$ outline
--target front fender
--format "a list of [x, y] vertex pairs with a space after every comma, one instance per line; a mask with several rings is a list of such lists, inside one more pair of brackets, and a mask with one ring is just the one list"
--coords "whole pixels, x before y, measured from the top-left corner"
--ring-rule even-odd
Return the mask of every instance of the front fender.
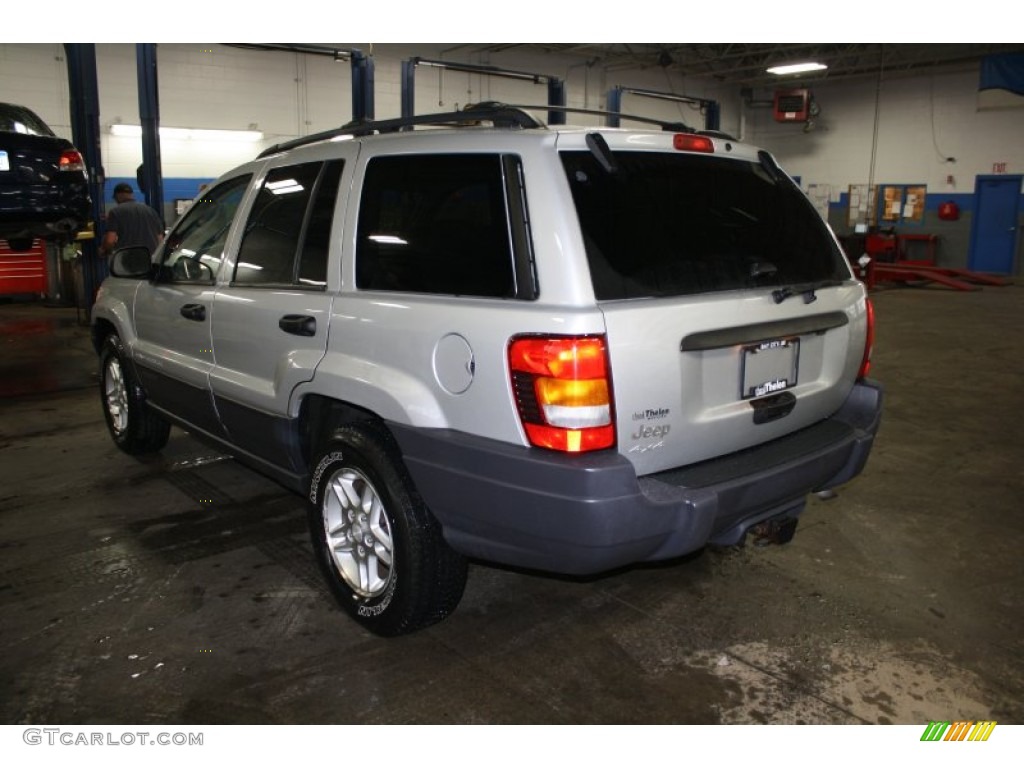
[[108, 277], [101, 285], [91, 312], [90, 319], [93, 345], [98, 352], [111, 326], [122, 341], [129, 356], [137, 339], [133, 319], [133, 310], [135, 298], [141, 281]]

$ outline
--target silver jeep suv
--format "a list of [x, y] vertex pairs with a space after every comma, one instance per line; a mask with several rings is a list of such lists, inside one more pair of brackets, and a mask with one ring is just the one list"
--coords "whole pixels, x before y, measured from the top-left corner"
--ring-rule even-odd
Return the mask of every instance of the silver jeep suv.
[[808, 494], [847, 482], [864, 468], [880, 420], [881, 388], [867, 377], [872, 339], [872, 308], [831, 233], [800, 190], [767, 153], [722, 135], [667, 124], [655, 130], [545, 127], [523, 109], [489, 103], [456, 113], [356, 124], [272, 148], [218, 180], [179, 220], [156, 254], [129, 248], [116, 253], [95, 305], [92, 335], [101, 360], [101, 398], [113, 441], [129, 454], [160, 450], [173, 422], [308, 498], [310, 530], [317, 558], [338, 600], [361, 625], [382, 636], [410, 632], [446, 617], [462, 597], [469, 557], [565, 574], [592, 574], [632, 563], [670, 558], [713, 544], [738, 544], [752, 528], [787, 540]]

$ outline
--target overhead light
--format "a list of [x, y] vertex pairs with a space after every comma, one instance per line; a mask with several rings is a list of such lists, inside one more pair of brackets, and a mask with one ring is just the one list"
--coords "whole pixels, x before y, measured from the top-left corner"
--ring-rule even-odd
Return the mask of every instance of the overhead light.
[[303, 191], [305, 188], [294, 179], [285, 179], [273, 182], [267, 182], [265, 186], [272, 194], [281, 195], [290, 194]]
[[[160, 138], [165, 139], [207, 141], [231, 141], [254, 142], [262, 140], [264, 136], [263, 132], [256, 130], [213, 129], [192, 129], [160, 126], [159, 130]], [[142, 127], [138, 125], [115, 123], [110, 128], [112, 136], [139, 138], [142, 134]]]
[[767, 68], [768, 73], [776, 75], [787, 75], [827, 69], [827, 65], [816, 62], [804, 62], [794, 64], [775, 66]]

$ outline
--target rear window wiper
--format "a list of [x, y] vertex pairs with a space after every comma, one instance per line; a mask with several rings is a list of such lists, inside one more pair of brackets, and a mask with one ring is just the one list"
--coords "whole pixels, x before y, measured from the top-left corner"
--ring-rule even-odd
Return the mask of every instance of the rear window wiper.
[[839, 280], [823, 280], [821, 281], [804, 283], [781, 287], [772, 291], [772, 298], [776, 304], [780, 304], [789, 297], [798, 295], [802, 296], [804, 303], [809, 304], [817, 300], [816, 291], [822, 288], [838, 286], [842, 284]]

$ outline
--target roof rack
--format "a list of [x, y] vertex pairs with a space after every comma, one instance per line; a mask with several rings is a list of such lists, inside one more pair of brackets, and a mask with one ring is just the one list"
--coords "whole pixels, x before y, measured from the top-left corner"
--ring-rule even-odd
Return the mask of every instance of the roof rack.
[[514, 105], [490, 101], [468, 105], [463, 110], [382, 120], [364, 120], [352, 121], [339, 127], [274, 145], [260, 152], [259, 158], [298, 147], [343, 136], [364, 136], [376, 133], [392, 133], [410, 129], [416, 126], [463, 126], [489, 122], [495, 127], [526, 129], [546, 128], [544, 124], [526, 110], [542, 110], [618, 118], [658, 126], [664, 131], [683, 132], [727, 139], [734, 138], [720, 131], [700, 130], [681, 122], [664, 121], [648, 117], [607, 111], [554, 105]]
[[490, 122], [496, 127], [526, 129], [546, 127], [543, 123], [521, 108], [495, 102], [483, 102], [478, 104], [468, 105], [463, 110], [382, 120], [364, 120], [352, 121], [337, 128], [303, 137], [269, 147], [259, 154], [259, 158], [301, 146], [342, 136], [364, 136], [376, 133], [393, 133], [417, 126], [468, 125]]

